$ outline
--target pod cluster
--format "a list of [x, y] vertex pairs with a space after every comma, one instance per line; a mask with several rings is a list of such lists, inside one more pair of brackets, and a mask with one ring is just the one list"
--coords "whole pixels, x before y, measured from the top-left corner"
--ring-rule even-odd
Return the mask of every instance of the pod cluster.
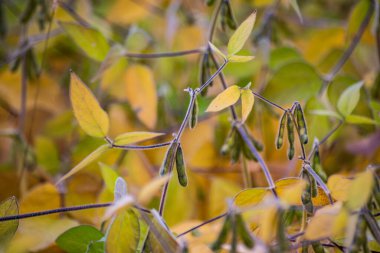
[[[230, 131], [221, 149], [221, 154], [224, 155], [230, 154], [232, 162], [234, 163], [238, 161], [241, 153], [242, 154], [243, 154], [246, 159], [258, 161], [254, 155], [253, 155], [248, 146], [242, 138], [238, 130], [234, 127], [230, 130]], [[250, 135], [249, 137], [253, 144], [259, 152], [263, 150], [263, 145], [259, 142], [252, 136]]]
[[176, 141], [173, 141], [171, 145], [169, 147], [167, 151], [164, 159], [162, 165], [161, 165], [159, 174], [162, 176], [167, 174], [171, 172], [174, 165], [176, 165], [177, 174], [178, 176], [178, 180], [181, 186], [186, 187], [188, 183], [188, 180], [186, 170], [185, 162], [183, 154], [182, 147], [180, 143]]
[[45, 0], [29, 0], [27, 3], [25, 8], [22, 14], [21, 13], [20, 21], [22, 24], [26, 24], [36, 12], [37, 10], [37, 17], [40, 30], [44, 30], [47, 21], [50, 21], [51, 18], [48, 9], [47, 1]]
[[276, 148], [279, 149], [281, 148], [284, 142], [283, 138], [284, 138], [285, 127], [287, 131], [288, 142], [289, 144], [287, 154], [289, 160], [293, 159], [295, 152], [294, 142], [295, 140], [294, 134], [295, 126], [299, 134], [301, 143], [306, 145], [308, 142], [308, 138], [306, 122], [302, 108], [298, 102], [296, 102], [291, 110], [286, 110], [283, 114], [281, 118], [278, 132], [276, 140]]
[[215, 241], [212, 243], [211, 248], [213, 251], [217, 251], [221, 249], [222, 245], [226, 242], [230, 231], [232, 232], [231, 248], [230, 252], [236, 252], [238, 238], [240, 238], [243, 243], [246, 247], [250, 249], [254, 247], [254, 240], [243, 219], [240, 213], [229, 212], [225, 218], [222, 228], [219, 233]]

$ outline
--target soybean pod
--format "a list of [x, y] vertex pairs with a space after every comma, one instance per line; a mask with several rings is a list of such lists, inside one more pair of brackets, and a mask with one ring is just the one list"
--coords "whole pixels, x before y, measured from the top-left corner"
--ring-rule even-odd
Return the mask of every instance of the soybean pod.
[[298, 130], [300, 135], [300, 139], [303, 144], [307, 144], [308, 143], [308, 139], [306, 123], [303, 111], [301, 105], [298, 103], [297, 102], [295, 109], [295, 113], [297, 125]]
[[237, 213], [235, 216], [236, 223], [237, 229], [238, 234], [242, 241], [245, 246], [250, 249], [254, 247], [254, 241], [243, 219], [241, 214]]
[[228, 233], [231, 227], [231, 219], [230, 214], [228, 214], [225, 219], [221, 230], [218, 235], [217, 239], [212, 243], [211, 248], [214, 251], [216, 251], [220, 249], [222, 245], [227, 239]]
[[178, 177], [179, 182], [181, 186], [186, 187], [188, 183], [188, 179], [187, 178], [185, 162], [184, 160], [182, 148], [180, 143], [179, 142], [176, 153], [176, 166]]
[[198, 118], [198, 113], [199, 109], [198, 105], [197, 98], [194, 98], [194, 102], [191, 112], [189, 120], [189, 125], [190, 129], [192, 129], [196, 126]]
[[292, 116], [288, 111], [287, 113], [287, 126], [288, 140], [289, 144], [288, 153], [288, 159], [291, 160], [293, 159], [295, 151], [294, 144], [294, 126], [292, 118]]
[[232, 11], [232, 8], [229, 0], [228, 2], [227, 0], [226, 7], [227, 5], [226, 9], [227, 7], [226, 14], [226, 22], [229, 28], [233, 30], [235, 30], [237, 27], [236, 21]]
[[283, 143], [283, 138], [285, 127], [286, 122], [287, 118], [287, 111], [286, 113], [285, 111], [280, 120], [280, 124], [278, 133], [276, 141], [276, 148], [279, 149], [282, 147]]
[[160, 168], [159, 174], [162, 176], [170, 172], [174, 164], [174, 161], [178, 144], [177, 142], [172, 142], [167, 151], [164, 159], [162, 164]]

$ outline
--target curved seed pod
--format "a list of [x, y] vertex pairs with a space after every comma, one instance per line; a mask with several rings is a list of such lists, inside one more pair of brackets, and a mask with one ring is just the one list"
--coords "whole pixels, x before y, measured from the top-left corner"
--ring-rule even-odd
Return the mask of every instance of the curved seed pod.
[[246, 143], [244, 141], [242, 149], [243, 151], [244, 157], [248, 159], [248, 160], [252, 160], [257, 161], [257, 159], [253, 154]]
[[225, 1], [224, 0], [221, 7], [220, 16], [220, 22], [222, 31], [225, 32], [226, 30], [227, 19], [228, 7]]
[[242, 148], [243, 147], [244, 149], [244, 146], [239, 133], [238, 133], [236, 129], [233, 129], [232, 137], [234, 138], [234, 142], [232, 147], [231, 148], [231, 157], [232, 163], [236, 163], [239, 159]]
[[226, 21], [227, 24], [230, 29], [234, 30], [238, 27], [237, 26], [236, 20], [233, 14], [232, 9], [230, 2], [231, 1], [227, 1], [226, 6], [227, 6]]
[[[305, 209], [308, 213], [313, 213], [314, 211], [314, 207], [312, 202], [311, 193], [310, 195], [310, 190], [306, 190], [302, 193], [301, 199]], [[308, 188], [310, 189], [310, 187]]]
[[26, 23], [29, 21], [35, 11], [35, 10], [37, 6], [37, 1], [35, 0], [29, 0], [24, 11], [21, 16], [20, 21], [20, 22], [25, 24]]
[[13, 72], [15, 72], [18, 68], [20, 65], [21, 61], [21, 57], [17, 57], [15, 60], [10, 63], [10, 70]]
[[26, 59], [29, 64], [27, 65], [28, 69], [27, 69], [29, 77], [32, 80], [36, 78], [39, 72], [39, 68], [36, 57], [34, 53], [33, 49], [29, 49], [31, 50], [28, 50], [26, 55]]
[[291, 116], [289, 112], [289, 115], [287, 115], [287, 129], [289, 145], [288, 152], [288, 159], [291, 160], [293, 159], [295, 151], [294, 146], [294, 126], [292, 118], [292, 114]]
[[237, 251], [238, 235], [236, 219], [236, 215], [235, 214], [231, 214], [232, 227], [231, 230], [232, 230], [231, 243], [230, 253], [236, 253]]
[[368, 227], [371, 232], [371, 233], [377, 242], [380, 243], [380, 228], [375, 218], [372, 214], [368, 212], [364, 212], [363, 216], [364, 216], [365, 221]]
[[198, 105], [197, 98], [195, 98], [194, 102], [190, 116], [189, 121], [189, 128], [192, 129], [196, 126], [198, 119], [198, 115], [199, 109]]
[[250, 249], [254, 247], [254, 241], [243, 219], [241, 215], [239, 213], [235, 215], [237, 230], [238, 233], [243, 243], [246, 247]]
[[325, 253], [324, 247], [322, 246], [320, 242], [314, 242], [313, 244], [312, 242], [312, 247], [315, 253]]
[[304, 144], [306, 144], [308, 143], [308, 139], [306, 123], [301, 105], [298, 102], [295, 108], [295, 113], [297, 124], [297, 125], [300, 135], [301, 142]]
[[160, 168], [159, 174], [162, 176], [168, 173], [173, 168], [176, 152], [178, 145], [178, 143], [176, 142], [172, 142], [166, 153], [165, 157], [162, 164]]
[[302, 244], [302, 253], [308, 253], [309, 251], [308, 252], [309, 245], [307, 244]]
[[285, 127], [286, 122], [287, 118], [287, 114], [285, 111], [280, 120], [280, 123], [278, 133], [276, 140], [276, 148], [279, 149], [282, 147], [283, 143], [283, 138]]
[[4, 1], [0, 1], [0, 38], [2, 39], [6, 37], [7, 31], [7, 25], [4, 8]]
[[325, 172], [322, 167], [320, 160], [319, 149], [319, 147], [317, 146], [314, 154], [313, 159], [312, 167], [313, 169], [318, 175], [326, 184], [327, 181], [327, 176]]
[[366, 233], [367, 225], [365, 221], [362, 216], [359, 216], [355, 230], [354, 237], [352, 241], [350, 246], [348, 248], [348, 252], [368, 252], [370, 251], [365, 251], [366, 247]]
[[[312, 185], [314, 181], [315, 187], [317, 187], [316, 184], [316, 183], [313, 177], [304, 169], [303, 168], [301, 175], [301, 176], [305, 181], [306, 179], [307, 184], [303, 193], [302, 192], [301, 200], [307, 212], [312, 213], [313, 213], [314, 209], [312, 201], [313, 193], [314, 189], [313, 191], [314, 186]], [[317, 188], [315, 190], [317, 193]]]
[[255, 146], [258, 151], [263, 151], [263, 147], [264, 148], [262, 144], [263, 143], [261, 143], [254, 138], [254, 137], [250, 135], [250, 137], [249, 135], [251, 142], [252, 140], [253, 145]]
[[216, 251], [220, 249], [222, 245], [227, 239], [228, 233], [231, 227], [231, 218], [229, 214], [228, 214], [225, 219], [224, 223], [220, 232], [216, 240], [212, 243], [211, 248], [214, 251]]
[[230, 152], [232, 147], [234, 146], [234, 142], [235, 140], [233, 136], [233, 133], [234, 129], [232, 128], [229, 132], [227, 137], [222, 147], [221, 146], [221, 151], [220, 151], [222, 155], [226, 155]]
[[279, 209], [277, 213], [277, 227], [278, 225], [277, 232], [277, 242], [278, 240], [279, 248], [280, 252], [287, 252], [289, 247], [288, 243], [288, 239], [286, 235], [286, 229], [285, 224], [283, 218], [284, 214], [284, 210], [280, 209]]
[[[205, 52], [202, 56], [200, 64], [199, 80], [201, 85], [205, 83], [210, 79], [211, 75], [209, 57], [209, 53], [207, 52]], [[201, 95], [204, 96], [207, 94], [208, 87], [211, 87], [213, 83], [212, 81], [206, 88], [202, 90]]]
[[186, 187], [188, 183], [184, 158], [182, 149], [181, 144], [179, 144], [176, 153], [176, 166], [178, 177], [179, 182], [181, 186]]

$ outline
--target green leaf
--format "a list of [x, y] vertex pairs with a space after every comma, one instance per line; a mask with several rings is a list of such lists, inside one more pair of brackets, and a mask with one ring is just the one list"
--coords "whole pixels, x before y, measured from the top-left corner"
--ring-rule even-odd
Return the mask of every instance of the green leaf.
[[119, 175], [118, 174], [113, 168], [103, 163], [99, 163], [99, 164], [101, 171], [102, 177], [104, 181], [106, 188], [112, 193], [114, 193], [115, 185], [115, 183]]
[[109, 45], [106, 39], [98, 30], [91, 28], [84, 27], [73, 23], [59, 22], [60, 26], [64, 29], [77, 45], [91, 58], [99, 62], [104, 60], [109, 50]]
[[81, 170], [92, 162], [96, 160], [98, 158], [106, 151], [110, 149], [110, 148], [109, 144], [104, 144], [99, 147], [94, 151], [86, 157], [70, 171], [61, 178], [57, 183], [57, 184], [71, 176]]
[[229, 56], [228, 59], [230, 62], [234, 62], [238, 63], [247, 62], [252, 60], [256, 57], [252, 56], [247, 56], [235, 55], [231, 55], [233, 56]]
[[119, 145], [126, 145], [134, 143], [143, 141], [163, 135], [165, 133], [146, 132], [142, 132], [131, 132], [122, 134], [116, 137], [115, 140], [114, 144]]
[[224, 109], [234, 104], [239, 100], [240, 94], [240, 90], [239, 86], [235, 85], [229, 87], [218, 95], [216, 98], [214, 98], [208, 107], [206, 111], [209, 112], [216, 112]]
[[96, 98], [91, 91], [80, 79], [75, 73], [71, 72], [70, 91], [70, 98], [76, 119], [83, 130], [89, 135], [95, 137], [104, 137], [107, 135], [109, 128], [109, 119], [108, 115], [100, 106]]
[[212, 50], [213, 51], [219, 55], [219, 56], [225, 60], [226, 60], [226, 56], [213, 44], [210, 42], [208, 42], [209, 45]]
[[60, 162], [59, 158], [58, 151], [52, 139], [40, 136], [36, 138], [35, 145], [36, 154], [37, 158], [37, 163], [46, 171], [53, 174], [57, 173], [60, 167]]
[[309, 113], [316, 115], [325, 116], [330, 116], [335, 118], [342, 119], [342, 117], [340, 115], [333, 111], [320, 109], [321, 110], [311, 110]]
[[279, 68], [284, 65], [293, 61], [297, 61], [302, 60], [302, 56], [300, 54], [297, 50], [297, 49], [290, 47], [277, 47], [279, 48], [275, 48], [270, 52], [269, 65], [270, 68], [275, 70]]
[[256, 11], [255, 11], [239, 26], [231, 37], [228, 43], [228, 55], [233, 55], [240, 51], [249, 37], [252, 31], [256, 18]]
[[364, 82], [360, 81], [351, 86], [344, 90], [339, 99], [338, 102], [337, 106], [339, 111], [345, 116], [347, 116], [352, 113], [352, 112], [358, 104], [360, 96], [360, 89], [362, 86]]
[[106, 236], [106, 253], [135, 253], [138, 246], [140, 235], [140, 227], [138, 218], [133, 209], [127, 209], [120, 213], [113, 221], [109, 227]]
[[380, 125], [380, 122], [378, 122], [370, 118], [364, 116], [358, 115], [349, 115], [345, 118], [346, 122], [353, 124], [369, 124]]
[[[0, 252], [3, 252], [4, 249], [12, 238], [16, 232], [19, 224], [19, 220], [8, 220], [10, 221], [6, 221], [0, 222]], [[0, 217], [15, 215], [19, 215], [19, 210], [17, 201], [16, 197], [13, 196], [5, 200], [0, 203]]]
[[[103, 234], [98, 230], [94, 227], [89, 225], [79, 225], [81, 226], [74, 227], [68, 230], [59, 236], [56, 240], [56, 244], [63, 250], [68, 253], [89, 252], [104, 252], [104, 242], [99, 240], [103, 239]], [[87, 250], [91, 247], [91, 251]]]
[[289, 104], [295, 101], [303, 101], [307, 100], [317, 94], [322, 84], [322, 80], [314, 68], [310, 65], [302, 61], [295, 62], [290, 62], [289, 64], [283, 65], [275, 72], [272, 78], [268, 83], [264, 91], [263, 96], [267, 98], [273, 102], [280, 104]]

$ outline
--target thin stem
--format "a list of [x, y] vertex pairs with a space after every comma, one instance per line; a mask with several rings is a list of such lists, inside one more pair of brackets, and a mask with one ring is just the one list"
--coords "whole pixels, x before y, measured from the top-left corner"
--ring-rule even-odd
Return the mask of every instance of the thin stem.
[[318, 184], [323, 190], [328, 197], [330, 204], [333, 204], [333, 200], [331, 194], [331, 193], [327, 186], [319, 176], [311, 167], [308, 163], [304, 163], [304, 164], [303, 168], [306, 169], [307, 172], [310, 173], [317, 182]]
[[267, 103], [273, 106], [278, 108], [279, 109], [280, 109], [285, 112], [287, 110], [285, 109], [279, 105], [275, 103], [270, 101], [259, 94], [253, 91], [252, 90], [253, 95], [257, 97]]
[[254, 156], [255, 156], [259, 163], [265, 176], [270, 189], [271, 189], [275, 196], [277, 197], [277, 194], [275, 190], [275, 185], [272, 177], [266, 164], [256, 148], [249, 137], [247, 132], [245, 128], [240, 124], [236, 124], [236, 128], [239, 132], [242, 138]]
[[248, 169], [247, 162], [244, 156], [241, 156], [241, 160], [243, 169], [243, 176], [244, 184], [244, 188], [250, 188], [254, 185], [252, 185], [252, 180], [251, 175]]
[[196, 90], [197, 93], [201, 93], [214, 79], [217, 75], [219, 75], [226, 65], [227, 65], [228, 61], [224, 61], [223, 63], [217, 70], [210, 78], [210, 79], [205, 82], [201, 87]]
[[63, 9], [74, 19], [81, 25], [85, 27], [90, 28], [91, 26], [88, 22], [81, 17], [70, 5], [62, 1], [58, 1], [58, 3], [62, 9]]
[[[186, 91], [188, 91], [190, 95], [190, 100], [184, 119], [175, 137], [171, 143], [174, 142], [179, 142], [179, 141], [186, 126], [191, 113], [194, 105], [197, 94], [195, 91], [190, 88]], [[168, 180], [165, 184], [163, 188], [159, 206], [159, 213], [161, 216], [163, 215], [166, 198], [169, 184], [170, 180]], [[172, 171], [172, 166], [170, 166], [168, 174], [171, 175]]]
[[215, 32], [216, 24], [219, 14], [221, 10], [222, 5], [224, 1], [225, 0], [220, 0], [218, 5], [213, 14], [213, 17], [212, 17], [210, 29], [208, 35], [208, 41], [212, 42], [213, 38]]
[[210, 223], [211, 223], [224, 217], [228, 214], [226, 213], [222, 213], [224, 214], [219, 215], [204, 222], [183, 232], [178, 235], [177, 234], [177, 238], [179, 238], [199, 228]]
[[163, 143], [155, 144], [143, 146], [135, 145], [118, 145], [111, 143], [111, 144], [113, 148], [117, 148], [127, 150], [145, 150], [158, 148], [170, 145], [172, 143], [170, 142], [165, 142]]
[[175, 57], [186, 55], [195, 54], [199, 54], [204, 52], [204, 49], [202, 48], [197, 48], [195, 49], [187, 50], [174, 52], [170, 52], [154, 53], [150, 53], [145, 54], [141, 53], [133, 53], [127, 52], [122, 55], [129, 58], [136, 58], [145, 59], [156, 58]]
[[340, 59], [337, 63], [326, 76], [320, 94], [323, 94], [324, 91], [331, 82], [335, 77], [340, 70], [344, 65], [349, 58], [360, 41], [363, 34], [371, 19], [371, 17], [374, 11], [374, 1], [376, 0], [370, 0], [370, 4], [367, 11], [365, 16], [362, 21], [357, 31], [350, 44]]
[[[302, 154], [301, 160], [305, 160], [306, 159], [306, 155], [303, 142], [302, 143], [300, 132], [298, 127], [298, 123], [297, 123], [293, 114], [291, 111], [288, 111], [288, 117], [291, 117], [291, 121], [292, 120], [295, 127], [298, 138], [300, 144], [301, 150], [301, 156]], [[299, 102], [297, 102], [293, 105], [295, 105]]]

